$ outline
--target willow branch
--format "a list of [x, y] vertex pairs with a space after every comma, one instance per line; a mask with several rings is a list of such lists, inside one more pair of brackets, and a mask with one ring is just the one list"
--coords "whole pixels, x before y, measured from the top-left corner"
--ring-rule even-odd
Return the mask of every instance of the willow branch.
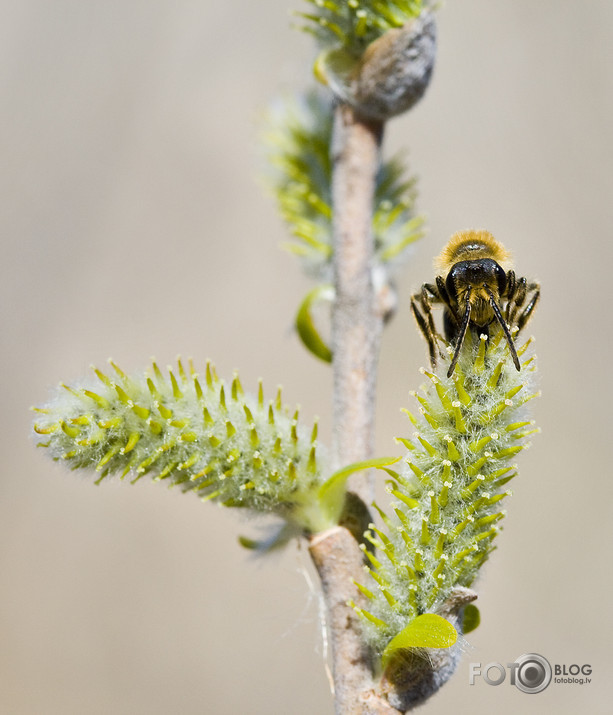
[[[340, 103], [335, 110], [335, 121], [332, 145], [334, 230], [334, 270], [335, 300], [332, 316], [332, 343], [334, 384], [333, 425], [334, 458], [337, 466], [367, 460], [373, 453], [376, 370], [382, 325], [372, 281], [373, 248], [372, 215], [376, 176], [379, 166], [383, 122], [360, 118], [349, 105]], [[347, 602], [356, 596], [355, 582], [363, 575], [363, 555], [354, 536], [342, 526], [313, 537], [310, 552], [322, 581], [332, 653], [336, 713], [397, 713], [373, 692], [371, 657], [363, 641], [358, 617]], [[361, 483], [350, 484], [350, 488], [368, 505], [373, 499], [373, 486], [362, 479]]]
[[385, 698], [374, 693], [372, 678], [370, 655], [361, 635], [357, 613], [346, 604], [349, 599], [358, 600], [354, 581], [363, 577], [363, 555], [351, 533], [343, 527], [337, 527], [313, 536], [309, 548], [310, 554], [320, 577], [326, 606], [327, 626], [332, 647], [336, 713], [340, 715], [350, 713], [366, 715], [398, 715], [398, 711], [389, 705]]
[[[336, 109], [332, 146], [333, 176], [332, 182], [334, 249], [333, 260], [335, 299], [332, 315], [332, 341], [334, 392], [333, 417], [333, 451], [337, 466], [365, 460], [372, 457], [374, 442], [374, 419], [376, 371], [382, 325], [372, 281], [373, 252], [372, 215], [376, 176], [379, 166], [383, 121], [362, 119], [350, 105], [340, 103]], [[373, 487], [361, 477], [361, 482], [350, 482], [350, 489], [359, 495], [367, 505], [373, 500]]]
[[[435, 40], [434, 21], [428, 12], [397, 32], [388, 32], [370, 46], [357, 79], [357, 94], [350, 103], [340, 101], [335, 110], [332, 144], [333, 270], [335, 297], [332, 313], [333, 397], [333, 457], [335, 468], [372, 458], [375, 430], [375, 396], [378, 355], [383, 322], [382, 302], [373, 285], [373, 207], [385, 118], [406, 110], [420, 98], [428, 84], [434, 59]], [[390, 705], [388, 694], [374, 689], [372, 657], [364, 645], [358, 616], [347, 603], [349, 599], [359, 600], [359, 594], [353, 583], [362, 579], [363, 555], [354, 536], [342, 526], [313, 537], [310, 551], [322, 581], [332, 653], [336, 714], [391, 715], [400, 712]], [[373, 477], [352, 478], [348, 486], [364, 511], [375, 495]], [[351, 519], [340, 522], [349, 526]], [[350, 516], [357, 520], [355, 510]]]

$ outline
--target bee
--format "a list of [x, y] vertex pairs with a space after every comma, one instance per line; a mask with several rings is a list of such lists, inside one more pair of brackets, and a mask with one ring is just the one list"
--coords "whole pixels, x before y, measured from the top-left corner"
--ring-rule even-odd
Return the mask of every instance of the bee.
[[432, 305], [443, 304], [443, 326], [445, 339], [455, 348], [447, 376], [452, 377], [468, 328], [474, 329], [481, 334], [489, 335], [489, 325], [495, 322], [499, 324], [507, 341], [515, 367], [519, 371], [520, 365], [511, 331], [514, 327], [520, 332], [532, 315], [540, 296], [540, 285], [535, 282], [529, 282], [523, 277], [517, 278], [511, 267], [511, 255], [489, 232], [469, 230], [454, 234], [435, 262], [435, 269], [443, 275], [436, 275], [435, 284], [425, 283], [419, 292], [411, 297], [411, 308], [418, 326], [428, 343], [430, 359], [433, 369], [437, 362], [437, 341], [440, 337], [436, 330], [432, 313]]

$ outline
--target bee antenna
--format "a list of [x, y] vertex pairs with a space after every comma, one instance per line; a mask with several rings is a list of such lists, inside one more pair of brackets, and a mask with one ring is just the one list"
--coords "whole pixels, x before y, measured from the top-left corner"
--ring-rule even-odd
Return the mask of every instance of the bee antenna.
[[470, 318], [471, 308], [470, 297], [471, 287], [469, 286], [466, 296], [466, 309], [462, 321], [454, 354], [446, 377], [451, 377], [457, 363], [467, 330]]
[[521, 369], [519, 360], [510, 331], [501, 313], [493, 293], [489, 287], [484, 284], [486, 290], [490, 297], [490, 302], [495, 316], [501, 327], [502, 328], [511, 353], [512, 358], [517, 371]]

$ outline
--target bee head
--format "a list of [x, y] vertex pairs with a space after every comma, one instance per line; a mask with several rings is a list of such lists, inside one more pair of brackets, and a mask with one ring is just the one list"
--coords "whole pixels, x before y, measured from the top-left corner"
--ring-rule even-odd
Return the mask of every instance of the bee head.
[[503, 295], [507, 284], [506, 273], [495, 260], [488, 258], [481, 258], [474, 260], [467, 260], [458, 262], [453, 265], [447, 276], [445, 284], [450, 297], [460, 304], [463, 303], [463, 295], [471, 288], [469, 301], [473, 302], [481, 300], [486, 302], [490, 301], [490, 295], [485, 286], [498, 298]]

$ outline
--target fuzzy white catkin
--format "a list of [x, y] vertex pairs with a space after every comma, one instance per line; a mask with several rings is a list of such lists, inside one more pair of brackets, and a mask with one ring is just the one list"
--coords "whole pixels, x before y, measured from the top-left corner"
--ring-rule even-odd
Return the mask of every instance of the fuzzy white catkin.
[[520, 373], [514, 368], [503, 334], [499, 333], [488, 342], [475, 336], [464, 349], [455, 373], [447, 378], [448, 360], [433, 373], [423, 371], [427, 379], [422, 395], [417, 395], [422, 416], [420, 421], [411, 416], [417, 433], [402, 442], [408, 447], [402, 469], [389, 483], [388, 489], [395, 501], [382, 515], [385, 525], [372, 540], [378, 549], [376, 560], [370, 559], [371, 583], [365, 586], [368, 595], [366, 608], [358, 610], [363, 619], [368, 639], [378, 652], [382, 652], [389, 641], [419, 614], [438, 612], [455, 588], [471, 586], [492, 549], [499, 522], [503, 518], [502, 501], [509, 494], [508, 481], [516, 475], [515, 455], [528, 446], [529, 435], [536, 431], [526, 417], [525, 403], [534, 396], [535, 359], [527, 353], [529, 341], [517, 349], [523, 363]]
[[145, 475], [195, 493], [203, 500], [216, 500], [228, 506], [240, 506], [264, 512], [273, 512], [307, 530], [312, 527], [302, 507], [311, 500], [322, 479], [322, 450], [316, 442], [316, 425], [310, 430], [298, 423], [298, 412], [292, 413], [281, 404], [280, 392], [275, 401], [265, 402], [261, 388], [258, 397], [244, 394], [237, 376], [229, 386], [218, 378], [210, 363], [202, 380], [191, 368], [186, 372], [180, 360], [176, 374], [170, 369], [168, 378], [163, 376], [155, 362], [148, 374], [127, 376], [112, 361], [113, 375], [109, 376], [96, 369], [97, 380], [74, 387], [60, 386], [53, 399], [38, 411], [34, 428], [53, 459], [64, 461], [73, 468], [88, 469], [99, 475], [97, 482], [114, 473], [135, 482]]

